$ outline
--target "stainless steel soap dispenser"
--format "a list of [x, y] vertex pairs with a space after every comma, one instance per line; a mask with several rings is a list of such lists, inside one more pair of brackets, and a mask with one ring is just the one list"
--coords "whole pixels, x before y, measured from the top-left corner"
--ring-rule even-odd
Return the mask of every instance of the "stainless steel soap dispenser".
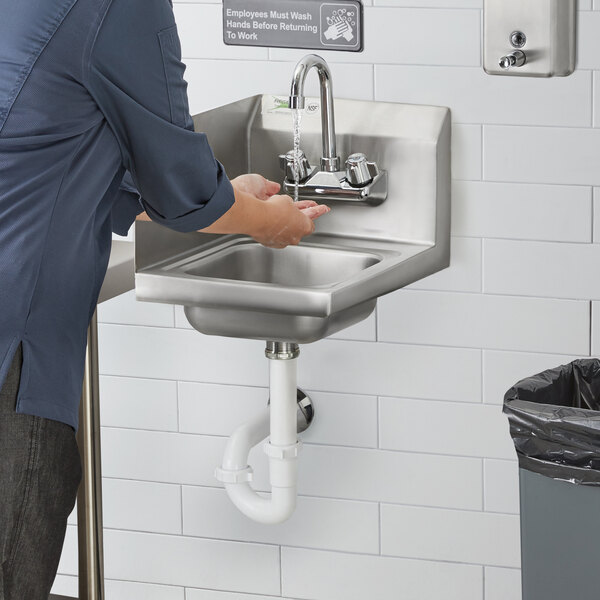
[[484, 0], [484, 70], [491, 75], [505, 75], [537, 77], [568, 76], [575, 70], [576, 56], [576, 34], [577, 0]]

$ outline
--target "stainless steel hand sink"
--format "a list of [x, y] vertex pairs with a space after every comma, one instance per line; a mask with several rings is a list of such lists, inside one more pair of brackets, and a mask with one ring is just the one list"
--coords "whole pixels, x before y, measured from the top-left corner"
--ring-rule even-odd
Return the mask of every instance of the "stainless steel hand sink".
[[[276, 341], [303, 343], [316, 341], [366, 318], [374, 310], [377, 298], [448, 266], [449, 260], [450, 218], [450, 121], [448, 108], [350, 100], [335, 100], [337, 150], [343, 157], [358, 151], [367, 153], [387, 174], [388, 196], [382, 204], [326, 200], [333, 210], [316, 222], [316, 231], [299, 244], [281, 250], [266, 248], [245, 236], [174, 232], [151, 222], [136, 222], [136, 296], [140, 300], [184, 305], [187, 318], [196, 329], [207, 334]], [[194, 116], [196, 130], [205, 132], [217, 158], [223, 163], [230, 178], [255, 171], [273, 180], [282, 180], [278, 156], [288, 151], [292, 141], [292, 116], [271, 96], [256, 96]], [[315, 165], [321, 154], [321, 124], [319, 103], [311, 99], [302, 124], [302, 149]]]

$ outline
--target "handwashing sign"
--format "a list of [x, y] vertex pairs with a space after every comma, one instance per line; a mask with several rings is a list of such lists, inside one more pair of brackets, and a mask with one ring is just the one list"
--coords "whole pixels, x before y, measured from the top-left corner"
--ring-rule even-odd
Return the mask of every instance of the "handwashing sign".
[[235, 45], [296, 48], [359, 52], [363, 50], [363, 9], [361, 0], [332, 0], [325, 2], [318, 0], [223, 0], [223, 38], [226, 45]]

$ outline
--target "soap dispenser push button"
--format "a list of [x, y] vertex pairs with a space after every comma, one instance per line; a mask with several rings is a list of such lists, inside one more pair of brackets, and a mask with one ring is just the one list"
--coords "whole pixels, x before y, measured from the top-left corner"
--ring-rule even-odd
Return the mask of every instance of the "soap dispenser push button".
[[505, 56], [500, 59], [499, 64], [501, 68], [506, 70], [515, 67], [521, 67], [526, 64], [526, 54], [521, 50], [517, 50]]
[[525, 53], [522, 49], [526, 44], [527, 40], [526, 34], [521, 31], [513, 31], [510, 35], [509, 39], [510, 43], [516, 50], [500, 59], [499, 65], [502, 69], [507, 70], [514, 67], [521, 67], [527, 63], [527, 57]]

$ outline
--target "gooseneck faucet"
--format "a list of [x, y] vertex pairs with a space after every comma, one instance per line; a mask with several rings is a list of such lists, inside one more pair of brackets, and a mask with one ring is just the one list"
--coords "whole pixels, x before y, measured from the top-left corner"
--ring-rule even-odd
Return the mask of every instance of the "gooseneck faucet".
[[[307, 74], [314, 66], [318, 73], [320, 85], [320, 104], [322, 139], [322, 153], [320, 169], [311, 166], [304, 152], [300, 148], [279, 155], [280, 168], [286, 173], [282, 186], [283, 193], [307, 200], [319, 200], [353, 202], [358, 202], [374, 205], [381, 204], [387, 197], [387, 172], [379, 169], [377, 163], [369, 161], [364, 153], [356, 151], [349, 155], [343, 168], [337, 152], [331, 70], [323, 58], [314, 54], [308, 54], [298, 62], [294, 71], [289, 99], [289, 109], [303, 110], [305, 106], [304, 86]], [[349, 108], [342, 105], [342, 119], [347, 118]], [[348, 137], [343, 141], [348, 143]]]
[[341, 169], [340, 158], [337, 154], [336, 144], [332, 82], [331, 72], [325, 60], [316, 54], [309, 54], [297, 63], [293, 76], [288, 106], [292, 109], [305, 109], [304, 87], [307, 74], [313, 67], [317, 69], [320, 85], [322, 140], [321, 170], [329, 172], [337, 172]]

